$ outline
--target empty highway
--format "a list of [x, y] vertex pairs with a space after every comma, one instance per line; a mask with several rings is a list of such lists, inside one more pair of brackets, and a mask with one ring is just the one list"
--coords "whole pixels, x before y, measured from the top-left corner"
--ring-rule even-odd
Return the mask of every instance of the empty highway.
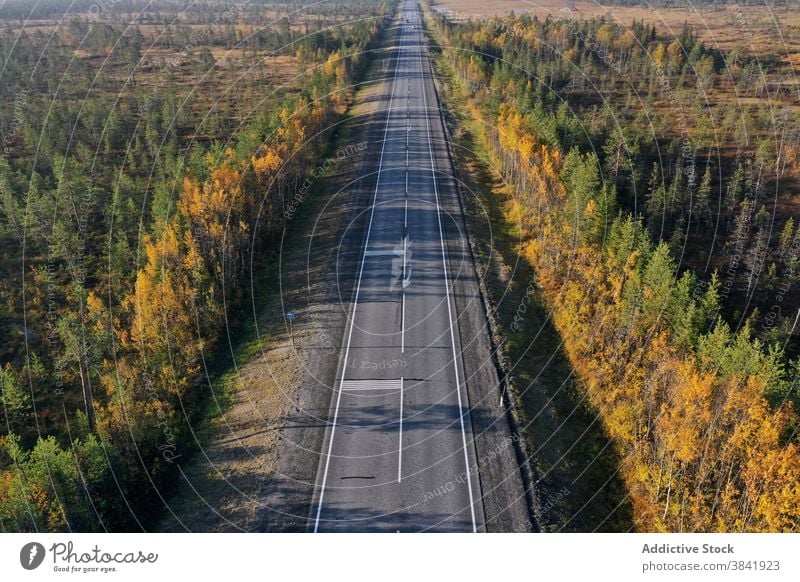
[[362, 257], [358, 269], [355, 293], [343, 342], [309, 523], [311, 531], [442, 531], [485, 532], [483, 510], [452, 286], [463, 265], [449, 258], [446, 221], [453, 219], [441, 207], [443, 171], [433, 152], [445, 142], [418, 6], [409, 0], [400, 8], [398, 41], [386, 104], [386, 119]]

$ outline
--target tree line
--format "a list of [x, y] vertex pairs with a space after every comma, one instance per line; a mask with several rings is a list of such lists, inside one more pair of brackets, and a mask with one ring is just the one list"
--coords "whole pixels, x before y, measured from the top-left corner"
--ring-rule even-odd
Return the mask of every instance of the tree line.
[[[191, 110], [169, 75], [162, 85], [131, 85], [127, 75], [117, 94], [107, 92], [113, 80], [69, 55], [70, 40], [40, 44], [35, 37], [0, 46], [10, 65], [0, 91], [23, 98], [18, 119], [2, 120], [11, 131], [7, 156], [0, 160], [0, 291], [4, 340], [0, 357], [0, 401], [4, 415], [0, 436], [0, 523], [5, 531], [115, 531], [148, 528], [159, 515], [177, 475], [177, 463], [194, 449], [193, 426], [206, 415], [212, 399], [208, 365], [228, 319], [246, 297], [247, 276], [274, 250], [293, 196], [326, 148], [333, 123], [341, 116], [367, 63], [367, 52], [390, 20], [392, 4], [363, 4], [361, 17], [316, 41], [304, 57], [307, 71], [300, 89], [279, 91], [253, 110], [234, 100], [221, 116], [223, 123], [209, 140], [192, 140], [206, 113]], [[125, 51], [111, 56], [114, 66], [124, 66]], [[119, 29], [108, 37], [126, 38]]]
[[[706, 48], [687, 25], [673, 39], [656, 33], [655, 26], [638, 20], [626, 27], [602, 18], [585, 20], [559, 19], [538, 20], [525, 15], [509, 19], [490, 19], [481, 26], [442, 24], [447, 34], [456, 29], [464, 45], [455, 46], [454, 66], [473, 92], [496, 109], [507, 94], [522, 104], [526, 119], [545, 143], [596, 152], [604, 180], [614, 183], [616, 199], [623, 209], [641, 217], [654, 240], [666, 242], [675, 256], [707, 278], [714, 269], [732, 274], [723, 281], [727, 302], [722, 306], [735, 321], [753, 320], [753, 330], [765, 341], [783, 343], [794, 356], [800, 353], [796, 325], [800, 301], [780, 293], [781, 285], [797, 285], [800, 232], [790, 212], [794, 185], [800, 177], [800, 128], [792, 108], [796, 95], [790, 87], [782, 63], [734, 49], [728, 54]], [[767, 318], [775, 310], [776, 296], [782, 297], [779, 316]]]
[[[800, 523], [800, 449], [798, 445], [797, 385], [800, 363], [787, 357], [782, 342], [755, 337], [752, 321], [732, 326], [726, 319], [728, 273], [720, 270], [705, 278], [676, 261], [672, 229], [666, 237], [658, 220], [704, 222], [709, 218], [690, 203], [712, 182], [708, 167], [697, 173], [695, 186], [686, 186], [698, 138], [695, 128], [687, 126], [688, 138], [672, 131], [673, 148], [667, 148], [652, 173], [644, 202], [635, 198], [635, 186], [660, 144], [636, 135], [638, 124], [629, 122], [632, 106], [608, 71], [622, 58], [624, 70], [636, 69], [639, 95], [661, 95], [704, 82], [701, 63], [715, 76], [723, 61], [720, 54], [705, 49], [687, 27], [679, 39], [668, 43], [644, 22], [625, 30], [600, 19], [578, 23], [511, 17], [457, 24], [430, 15], [443, 51], [487, 128], [483, 136], [514, 195], [505, 218], [520, 227], [522, 256], [534, 267], [536, 283], [551, 312], [568, 357], [618, 453], [637, 528], [646, 531], [794, 531]], [[742, 232], [738, 254], [746, 264], [747, 249], [759, 235], [759, 182], [774, 181], [772, 161], [759, 162], [759, 153], [749, 167], [738, 163], [724, 190], [733, 211], [729, 229]], [[601, 107], [578, 107], [565, 96], [572, 77], [579, 83], [609, 83], [609, 93], [626, 112], [617, 121]], [[767, 253], [790, 283], [796, 282], [795, 227], [788, 219], [778, 242], [787, 254]], [[673, 109], [662, 123], [679, 126]], [[777, 243], [765, 237], [764, 248]], [[737, 276], [735, 285], [743, 285], [745, 277]], [[593, 47], [586, 38], [599, 39]]]

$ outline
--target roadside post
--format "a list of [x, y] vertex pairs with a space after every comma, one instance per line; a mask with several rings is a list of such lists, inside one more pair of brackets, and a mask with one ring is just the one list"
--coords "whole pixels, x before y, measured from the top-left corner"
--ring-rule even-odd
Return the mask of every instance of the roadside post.
[[293, 328], [292, 323], [296, 316], [296, 314], [292, 313], [287, 313], [287, 318], [289, 325], [290, 338], [292, 347], [296, 349], [296, 347], [294, 341], [293, 332]]

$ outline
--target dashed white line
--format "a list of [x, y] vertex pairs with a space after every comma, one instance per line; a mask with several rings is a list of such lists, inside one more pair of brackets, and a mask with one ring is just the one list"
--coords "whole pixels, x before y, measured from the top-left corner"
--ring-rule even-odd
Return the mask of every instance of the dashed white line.
[[[404, 339], [405, 335], [405, 290], [404, 292], [405, 281], [407, 277], [407, 248], [408, 236], [406, 232], [403, 238], [403, 264], [402, 269], [403, 287], [401, 299], [402, 303], [401, 308], [401, 353], [404, 353], [404, 347], [405, 343]], [[406, 201], [406, 221], [407, 219], [407, 199]], [[404, 228], [408, 225], [406, 224], [404, 224]]]
[[401, 353], [404, 353], [405, 339], [405, 292], [403, 289], [402, 294], [401, 317]]
[[406, 279], [407, 271], [406, 267], [407, 261], [407, 247], [408, 237], [406, 233], [403, 238], [403, 268], [402, 272], [403, 274], [403, 279]]

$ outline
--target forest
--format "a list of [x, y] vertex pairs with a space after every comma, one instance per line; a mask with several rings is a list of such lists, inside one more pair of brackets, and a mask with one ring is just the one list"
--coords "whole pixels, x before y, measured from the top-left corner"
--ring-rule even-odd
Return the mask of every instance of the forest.
[[0, 165], [0, 404], [5, 416], [0, 428], [0, 523], [3, 531], [136, 531], [152, 527], [177, 476], [176, 460], [191, 454], [197, 444], [191, 427], [215, 406], [208, 369], [231, 321], [248, 298], [247, 277], [266, 263], [291, 215], [287, 209], [299, 187], [324, 153], [334, 121], [344, 114], [355, 84], [368, 64], [369, 49], [390, 20], [390, 2], [330, 2], [307, 9], [307, 2], [225, 5], [125, 1], [82, 4], [83, 13], [60, 2], [37, 2], [37, 20], [22, 24], [22, 3], [9, 2], [0, 7], [0, 89], [3, 154]]
[[786, 59], [706, 47], [689, 25], [669, 36], [651, 23], [636, 20], [627, 26], [606, 18], [536, 18], [526, 14], [458, 22], [428, 11], [432, 33], [467, 97], [469, 111], [481, 120], [482, 137], [512, 194], [504, 208], [505, 220], [518, 230], [518, 254], [530, 265], [569, 360], [616, 451], [636, 530], [664, 532], [725, 531], [796, 531], [800, 525], [800, 444], [798, 440], [798, 333], [800, 234], [796, 220], [800, 138], [796, 88]]

